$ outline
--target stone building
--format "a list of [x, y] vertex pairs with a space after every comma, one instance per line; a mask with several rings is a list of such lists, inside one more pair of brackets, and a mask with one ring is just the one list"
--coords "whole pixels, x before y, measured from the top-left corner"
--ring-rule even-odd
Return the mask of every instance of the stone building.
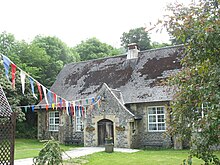
[[[178, 71], [181, 67], [177, 56], [181, 48], [180, 46], [168, 47], [138, 52], [135, 46], [132, 46], [125, 55], [116, 56], [70, 64], [66, 65], [58, 75], [54, 84], [52, 85], [51, 90], [67, 100], [79, 100], [73, 103], [83, 105], [85, 109], [83, 115], [77, 115], [76, 110], [74, 115], [67, 115], [66, 110], [44, 110], [44, 104], [42, 101], [42, 110], [38, 110], [38, 139], [47, 139], [52, 136], [58, 139], [62, 143], [74, 142], [77, 143], [82, 143], [86, 146], [103, 146], [107, 138], [112, 139], [115, 147], [133, 148], [156, 147], [170, 147], [173, 139], [166, 134], [166, 120], [168, 115], [167, 106], [172, 98], [174, 91], [167, 86], [162, 85], [162, 81]], [[96, 105], [91, 103], [85, 98], [93, 98], [93, 102], [98, 101]]]

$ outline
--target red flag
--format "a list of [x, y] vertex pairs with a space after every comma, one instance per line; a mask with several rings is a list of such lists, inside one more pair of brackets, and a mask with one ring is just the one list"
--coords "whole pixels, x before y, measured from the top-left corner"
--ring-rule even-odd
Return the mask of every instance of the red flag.
[[57, 101], [57, 98], [55, 93], [53, 93], [54, 103], [58, 102]]
[[12, 88], [15, 89], [15, 77], [16, 69], [16, 65], [12, 63], [11, 62], [11, 66], [12, 80]]
[[82, 105], [82, 116], [84, 116], [84, 107]]
[[40, 83], [37, 82], [37, 85], [40, 97], [40, 101], [42, 101], [42, 92]]
[[49, 105], [47, 103], [46, 108], [47, 112], [48, 111]]
[[72, 103], [71, 104], [71, 115], [74, 116], [74, 107]]
[[65, 111], [66, 107], [66, 104], [64, 99], [62, 99], [63, 110]]

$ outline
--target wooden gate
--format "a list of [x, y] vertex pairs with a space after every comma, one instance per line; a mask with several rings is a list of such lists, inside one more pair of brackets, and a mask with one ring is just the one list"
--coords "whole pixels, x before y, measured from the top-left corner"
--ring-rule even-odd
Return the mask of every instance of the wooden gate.
[[105, 143], [105, 138], [110, 138], [114, 139], [113, 128], [113, 122], [109, 120], [105, 119], [101, 120], [98, 123], [98, 144], [99, 146], [103, 146]]
[[12, 111], [1, 86], [0, 87], [0, 165], [13, 165], [14, 163], [14, 147], [15, 135], [15, 131], [16, 115]]

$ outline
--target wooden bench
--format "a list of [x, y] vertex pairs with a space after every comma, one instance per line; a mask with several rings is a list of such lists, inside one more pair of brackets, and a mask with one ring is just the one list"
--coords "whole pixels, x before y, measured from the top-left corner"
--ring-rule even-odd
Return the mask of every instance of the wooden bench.
[[64, 142], [66, 146], [67, 145], [71, 144], [75, 145], [73, 144], [78, 145], [82, 144], [82, 140], [81, 139], [77, 139], [72, 137], [67, 137]]
[[161, 142], [157, 142], [153, 141], [151, 142], [145, 143], [144, 147], [147, 148], [159, 148], [163, 147], [163, 143]]

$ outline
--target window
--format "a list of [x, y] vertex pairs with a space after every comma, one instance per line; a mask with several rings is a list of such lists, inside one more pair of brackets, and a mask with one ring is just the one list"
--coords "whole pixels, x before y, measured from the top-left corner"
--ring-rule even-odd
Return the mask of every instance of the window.
[[58, 131], [59, 125], [59, 112], [55, 112], [51, 111], [53, 112], [49, 112], [49, 131]]
[[83, 129], [83, 123], [81, 117], [77, 116], [76, 117], [76, 131], [82, 131]]
[[165, 107], [163, 106], [156, 106], [152, 107], [148, 107], [148, 131], [153, 132], [157, 132], [164, 131], [166, 130], [165, 119]]

